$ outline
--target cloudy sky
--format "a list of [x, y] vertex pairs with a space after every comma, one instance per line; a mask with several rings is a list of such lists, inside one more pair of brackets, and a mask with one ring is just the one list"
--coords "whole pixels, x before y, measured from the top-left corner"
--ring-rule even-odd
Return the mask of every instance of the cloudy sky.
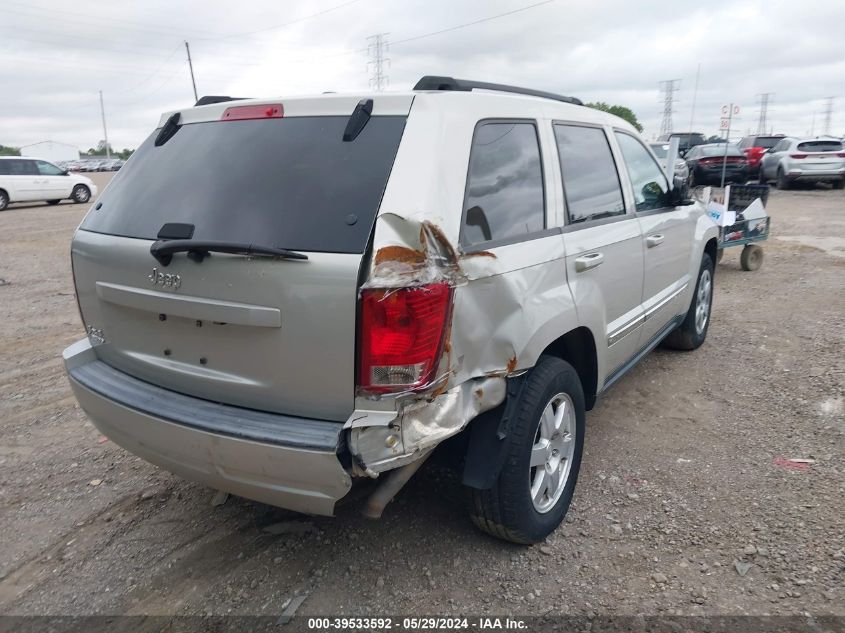
[[103, 137], [97, 91], [103, 90], [110, 143], [116, 148], [136, 147], [156, 124], [160, 112], [192, 104], [193, 96], [183, 42], [190, 41], [199, 94], [258, 96], [368, 90], [367, 35], [389, 33], [389, 90], [408, 89], [423, 74], [439, 74], [527, 86], [630, 107], [643, 123], [648, 139], [659, 132], [663, 106], [658, 93], [659, 80], [680, 78], [673, 129], [686, 130], [690, 126], [697, 67], [701, 68], [692, 128], [711, 134], [718, 131], [721, 105], [734, 101], [741, 107], [735, 137], [757, 128], [759, 93], [774, 93], [768, 119], [775, 132], [799, 135], [824, 132], [826, 97], [834, 97], [831, 133], [845, 134], [845, 3], [840, 0], [718, 0], [701, 1], [604, 0], [250, 0], [242, 3], [205, 0], [99, 0], [0, 0], [0, 95], [0, 145], [20, 146], [48, 139], [70, 143], [86, 150]]

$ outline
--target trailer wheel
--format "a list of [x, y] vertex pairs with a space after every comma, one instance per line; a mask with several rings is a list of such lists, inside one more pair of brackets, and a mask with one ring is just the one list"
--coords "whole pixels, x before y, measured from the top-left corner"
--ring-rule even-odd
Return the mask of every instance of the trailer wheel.
[[749, 244], [744, 247], [741, 256], [740, 261], [742, 269], [746, 271], [755, 271], [759, 269], [763, 262], [763, 250], [760, 246]]

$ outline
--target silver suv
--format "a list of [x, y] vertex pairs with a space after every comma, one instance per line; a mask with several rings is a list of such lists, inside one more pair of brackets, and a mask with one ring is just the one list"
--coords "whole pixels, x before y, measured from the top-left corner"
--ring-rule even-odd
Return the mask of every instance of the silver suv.
[[790, 189], [795, 182], [826, 182], [831, 184], [834, 189], [842, 189], [845, 185], [845, 149], [841, 140], [830, 137], [820, 137], [808, 139], [799, 139], [786, 137], [762, 154], [759, 166], [759, 181], [764, 184], [774, 179], [779, 189]]
[[628, 123], [563, 96], [445, 77], [426, 77], [409, 93], [250, 100], [203, 98], [197, 107], [166, 114], [85, 217], [73, 239], [72, 260], [79, 305], [88, 336], [63, 352], [70, 382], [81, 405], [99, 430], [129, 451], [184, 477], [228, 492], [305, 513], [329, 515], [355, 484], [373, 483], [364, 511], [374, 518], [439, 445], [451, 455], [469, 494], [469, 513], [479, 528], [520, 544], [540, 541], [558, 526], [570, 505], [581, 461], [587, 409], [658, 343], [690, 351], [703, 343], [709, 326], [717, 229], [680, 186], [671, 187], [652, 152]]

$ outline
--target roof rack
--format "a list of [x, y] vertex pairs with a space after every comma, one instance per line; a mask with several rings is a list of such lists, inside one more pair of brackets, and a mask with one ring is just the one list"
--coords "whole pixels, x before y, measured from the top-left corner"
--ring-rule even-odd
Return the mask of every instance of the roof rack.
[[224, 102], [238, 100], [249, 99], [242, 97], [220, 96], [208, 95], [210, 96], [204, 96], [198, 99], [194, 106], [194, 107]]
[[583, 105], [582, 101], [578, 98], [560, 95], [553, 93], [507, 85], [459, 79], [446, 76], [424, 76], [418, 81], [412, 90], [455, 91], [490, 90], [539, 97], [577, 105]]

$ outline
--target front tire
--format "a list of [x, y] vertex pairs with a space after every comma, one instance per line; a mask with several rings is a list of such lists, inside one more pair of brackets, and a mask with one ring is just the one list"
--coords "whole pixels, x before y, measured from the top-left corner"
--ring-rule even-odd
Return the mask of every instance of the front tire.
[[0, 189], [0, 211], [5, 210], [9, 203], [9, 199], [8, 195], [5, 191]]
[[714, 264], [709, 254], [703, 253], [702, 260], [697, 281], [690, 306], [684, 320], [679, 327], [669, 334], [664, 341], [665, 346], [674, 349], [688, 351], [696, 349], [702, 345], [706, 337], [709, 328], [712, 305]]
[[71, 197], [75, 203], [85, 203], [89, 201], [91, 196], [89, 188], [87, 186], [79, 184], [74, 187], [72, 193]]
[[477, 527], [495, 537], [520, 544], [532, 544], [543, 540], [560, 525], [571, 503], [581, 463], [585, 428], [585, 399], [578, 374], [570, 364], [556, 357], [544, 356], [525, 379], [512, 415], [510, 433], [504, 441], [508, 443], [506, 460], [492, 488], [485, 490], [468, 489], [468, 501], [470, 516]]

